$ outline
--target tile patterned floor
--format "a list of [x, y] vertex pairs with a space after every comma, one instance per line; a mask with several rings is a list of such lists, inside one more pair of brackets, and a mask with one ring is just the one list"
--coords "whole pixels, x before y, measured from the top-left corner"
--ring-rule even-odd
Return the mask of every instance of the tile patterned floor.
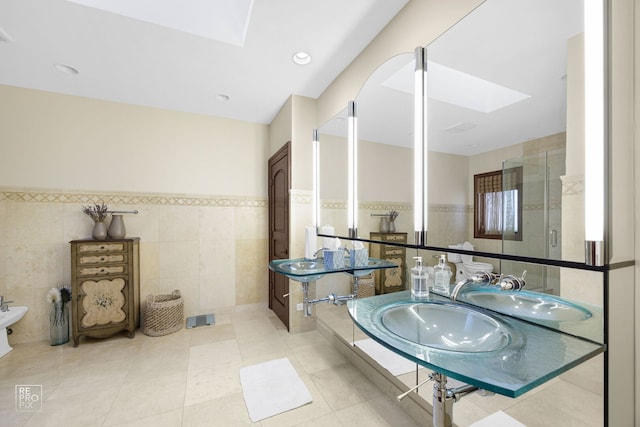
[[[180, 331], [164, 337], [147, 337], [139, 331], [134, 339], [118, 336], [103, 340], [83, 339], [78, 349], [68, 345], [52, 347], [46, 342], [15, 345], [14, 350], [0, 360], [0, 425], [9, 427], [76, 426], [86, 427], [163, 426], [332, 426], [431, 426], [430, 419], [418, 424], [356, 368], [319, 331], [290, 335], [270, 310], [260, 306], [249, 306], [216, 313], [216, 325]], [[461, 427], [467, 426], [499, 409], [530, 427], [545, 426], [602, 426], [602, 410], [601, 384], [584, 381], [600, 368], [598, 359], [558, 378], [518, 399], [510, 399], [502, 396], [484, 397], [474, 394], [465, 397], [454, 405], [454, 422]], [[239, 379], [240, 367], [287, 356], [313, 395], [313, 403], [253, 424], [248, 416]], [[351, 322], [344, 306], [316, 306], [319, 322], [348, 342], [366, 337]], [[15, 385], [42, 385], [41, 412], [20, 412], [15, 409]], [[416, 383], [416, 372], [398, 377], [409, 387]], [[420, 389], [420, 395], [430, 402], [431, 384]], [[419, 369], [419, 380], [426, 378], [427, 370]]]
[[[388, 397], [384, 395], [317, 331], [294, 335], [290, 335], [271, 311], [264, 307], [250, 306], [216, 313], [216, 325], [180, 331], [164, 337], [147, 337], [139, 331], [133, 340], [122, 335], [103, 340], [83, 339], [77, 348], [67, 345], [52, 347], [46, 342], [15, 345], [14, 350], [0, 360], [0, 424], [7, 427], [78, 426], [120, 426], [265, 426], [405, 426], [410, 427], [418, 425]], [[256, 423], [251, 423], [246, 410], [239, 378], [239, 368], [280, 357], [288, 357], [312, 394], [313, 403]], [[16, 412], [15, 385], [42, 385], [42, 410], [38, 412]]]

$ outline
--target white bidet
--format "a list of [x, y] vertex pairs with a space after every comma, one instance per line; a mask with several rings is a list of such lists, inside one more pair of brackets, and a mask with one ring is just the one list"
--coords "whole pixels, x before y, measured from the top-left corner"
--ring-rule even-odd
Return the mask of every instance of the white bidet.
[[12, 350], [12, 347], [9, 346], [7, 334], [7, 328], [9, 327], [21, 319], [28, 310], [28, 307], [24, 306], [12, 306], [8, 307], [8, 311], [4, 312], [0, 312], [0, 357], [2, 357]]

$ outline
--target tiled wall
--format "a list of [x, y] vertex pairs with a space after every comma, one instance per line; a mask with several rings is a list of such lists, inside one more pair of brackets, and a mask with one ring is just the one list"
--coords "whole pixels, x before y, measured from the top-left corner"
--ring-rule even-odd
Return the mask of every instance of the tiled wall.
[[124, 218], [128, 237], [140, 237], [141, 300], [149, 294], [163, 294], [179, 288], [185, 300], [185, 316], [215, 312], [216, 308], [258, 303], [266, 304], [268, 295], [267, 201], [258, 199], [167, 194], [151, 194], [60, 192], [17, 189], [0, 189], [0, 294], [20, 305], [27, 305], [30, 309], [23, 319], [14, 326], [10, 342], [15, 343], [49, 339], [49, 305], [44, 298], [49, 288], [70, 283], [70, 253], [68, 241], [91, 237], [93, 221], [80, 210], [83, 205], [104, 202], [113, 210], [140, 210], [138, 215], [126, 214]]

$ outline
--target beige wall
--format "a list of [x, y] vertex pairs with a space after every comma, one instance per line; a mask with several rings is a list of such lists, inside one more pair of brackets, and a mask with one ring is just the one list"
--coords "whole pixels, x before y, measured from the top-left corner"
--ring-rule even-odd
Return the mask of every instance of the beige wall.
[[292, 97], [289, 97], [272, 122], [269, 128], [269, 157], [276, 153], [284, 144], [292, 139]]
[[0, 294], [30, 308], [24, 319], [15, 326], [11, 343], [48, 339], [48, 306], [45, 302], [46, 291], [52, 287], [70, 283], [69, 240], [91, 237], [92, 220], [81, 212], [82, 205], [104, 201], [112, 209], [139, 209], [139, 215], [125, 215], [128, 236], [141, 237], [141, 295], [164, 293], [180, 288], [185, 299], [185, 315], [206, 314], [222, 307], [266, 302], [268, 293], [266, 268], [267, 260], [266, 160], [269, 148], [268, 126], [238, 121], [81, 98], [44, 92], [0, 86], [0, 143], [2, 147], [0, 159], [0, 261]]
[[266, 158], [268, 147], [268, 126], [239, 121], [55, 94], [0, 85], [0, 105], [2, 153], [0, 157], [0, 186], [73, 190], [151, 192], [266, 197]]

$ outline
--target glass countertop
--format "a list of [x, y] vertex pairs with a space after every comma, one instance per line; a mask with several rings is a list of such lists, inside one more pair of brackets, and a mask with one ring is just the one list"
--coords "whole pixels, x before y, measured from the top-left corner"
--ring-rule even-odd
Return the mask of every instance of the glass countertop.
[[[468, 384], [503, 395], [514, 398], [519, 396], [597, 355], [605, 350], [605, 346], [548, 328], [459, 302], [453, 302], [447, 298], [432, 293], [428, 298], [417, 301], [413, 300], [409, 290], [384, 295], [347, 301], [348, 311], [357, 326], [373, 339], [394, 352], [420, 365]], [[380, 319], [381, 310], [420, 302], [459, 304], [495, 318], [518, 336], [508, 345], [493, 351], [473, 352], [459, 352], [420, 345], [392, 333], [381, 324]]]
[[368, 258], [367, 265], [357, 266], [351, 266], [351, 261], [348, 256], [344, 258], [344, 266], [339, 268], [327, 268], [321, 258], [314, 260], [308, 260], [304, 258], [273, 260], [269, 263], [269, 269], [277, 273], [283, 274], [295, 280], [298, 278], [302, 279], [307, 276], [313, 276], [319, 278], [326, 274], [337, 273], [346, 273], [350, 274], [359, 273], [368, 274], [374, 270], [399, 267], [398, 265], [389, 261], [376, 258]]

